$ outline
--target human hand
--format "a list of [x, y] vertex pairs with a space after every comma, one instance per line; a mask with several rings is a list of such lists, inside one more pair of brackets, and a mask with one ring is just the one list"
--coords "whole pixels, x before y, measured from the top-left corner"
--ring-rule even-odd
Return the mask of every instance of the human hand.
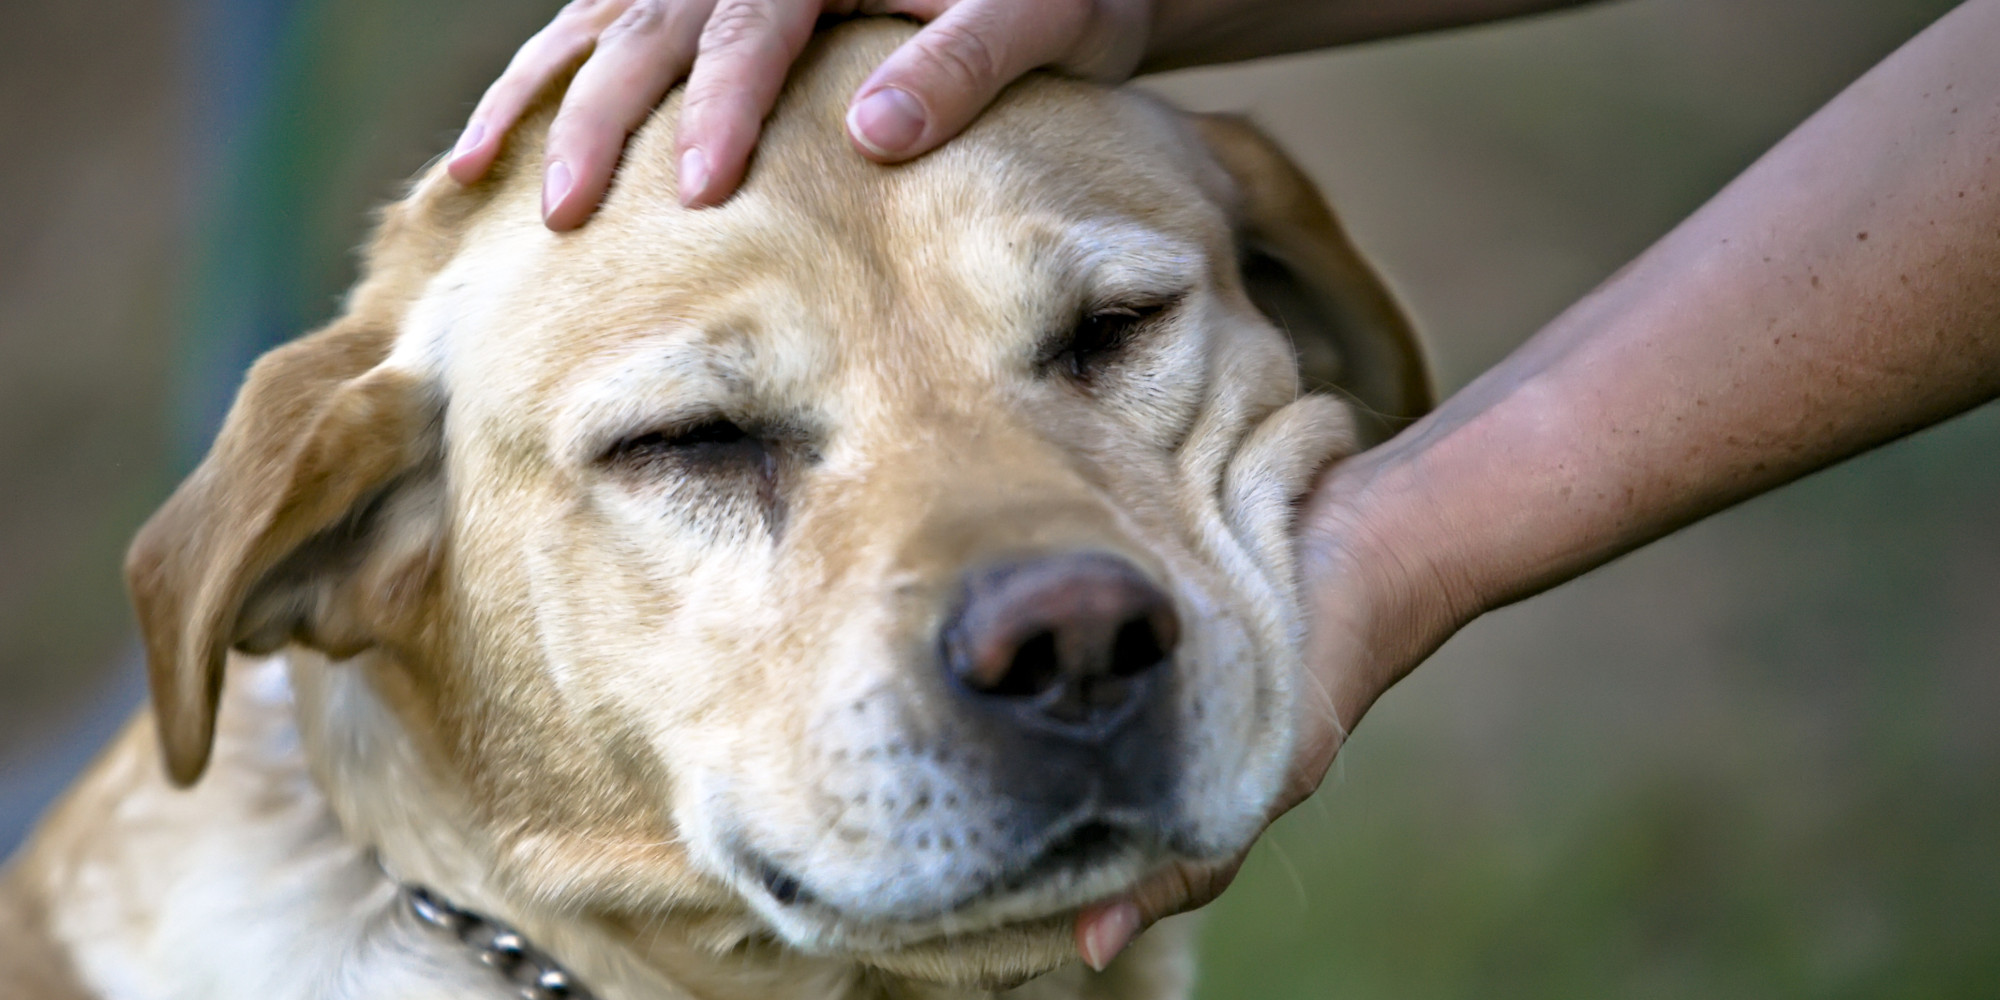
[[[1298, 741], [1287, 780], [1265, 822], [1273, 822], [1316, 791], [1349, 732], [1375, 700], [1475, 615], [1479, 607], [1468, 592], [1410, 555], [1417, 549], [1403, 540], [1413, 533], [1436, 540], [1442, 533], [1425, 520], [1428, 507], [1404, 485], [1409, 480], [1392, 467], [1391, 445], [1338, 464], [1323, 476], [1304, 506], [1299, 520], [1298, 557], [1310, 623], [1305, 660], [1308, 675], [1301, 688]], [[1173, 864], [1155, 873], [1124, 896], [1096, 903], [1079, 914], [1074, 928], [1078, 952], [1091, 967], [1101, 970], [1144, 928], [1161, 919], [1205, 905], [1229, 887], [1248, 852], [1217, 865]]]
[[[2000, 32], [2000, 0], [1968, 0], [1901, 48], [1800, 126], [1687, 220], [1500, 362], [1389, 442], [1337, 465], [1319, 483], [1300, 520], [1302, 573], [1313, 617], [1306, 661], [1349, 728], [1372, 701], [1478, 612], [1531, 596], [1716, 511], [1862, 451], [2000, 397], [2000, 186], [1991, 183], [2000, 154], [2000, 64], [1991, 54]], [[1100, 968], [1146, 923], [1213, 898], [1241, 860], [1208, 871], [1170, 871], [1079, 915], [1076, 940], [1086, 959]], [[1281, 812], [1310, 792], [1340, 747], [1342, 727], [1308, 716]]]
[[1137, 66], [1146, 43], [1153, 0], [574, 0], [523, 47], [479, 102], [448, 162], [448, 173], [463, 184], [477, 180], [492, 166], [505, 134], [549, 80], [578, 67], [546, 140], [542, 213], [548, 227], [561, 232], [582, 225], [600, 203], [628, 137], [681, 78], [687, 81], [677, 145], [681, 202], [691, 207], [718, 204], [739, 185], [755, 140], [789, 70], [822, 14], [902, 14], [928, 23], [869, 76], [853, 96], [847, 117], [849, 138], [862, 156], [891, 163], [926, 153], [962, 130], [1008, 83], [1036, 68], [1049, 67], [1088, 79], [1122, 80]]

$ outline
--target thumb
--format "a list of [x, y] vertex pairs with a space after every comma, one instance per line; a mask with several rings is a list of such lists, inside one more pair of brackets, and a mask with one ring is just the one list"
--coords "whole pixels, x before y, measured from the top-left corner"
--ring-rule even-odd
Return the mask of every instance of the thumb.
[[921, 155], [959, 133], [1006, 85], [1035, 68], [1054, 62], [1075, 47], [1092, 24], [1088, 3], [1029, 4], [1013, 0], [965, 0], [949, 8], [891, 55], [861, 86], [850, 105], [846, 123], [852, 141], [868, 157], [889, 163]]

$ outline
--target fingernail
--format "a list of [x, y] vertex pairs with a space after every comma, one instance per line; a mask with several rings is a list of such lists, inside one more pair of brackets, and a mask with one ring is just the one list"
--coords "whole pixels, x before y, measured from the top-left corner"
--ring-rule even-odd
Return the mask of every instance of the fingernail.
[[486, 136], [486, 128], [484, 123], [471, 123], [462, 134], [455, 146], [452, 155], [453, 159], [461, 158], [479, 145]]
[[1135, 904], [1125, 902], [1116, 904], [1098, 913], [1084, 930], [1081, 950], [1084, 961], [1094, 970], [1102, 972], [1130, 942], [1140, 923], [1140, 914]]
[[561, 161], [552, 161], [546, 166], [542, 205], [542, 209], [545, 219], [558, 207], [571, 191], [573, 184], [572, 174], [566, 164]]
[[680, 200], [684, 206], [693, 206], [705, 191], [709, 178], [709, 169], [705, 154], [698, 148], [689, 148], [681, 157], [679, 169], [679, 188]]
[[882, 156], [900, 155], [912, 148], [922, 135], [925, 125], [923, 108], [910, 94], [896, 87], [883, 87], [868, 95], [853, 106], [849, 113], [848, 126], [850, 133], [870, 151]]

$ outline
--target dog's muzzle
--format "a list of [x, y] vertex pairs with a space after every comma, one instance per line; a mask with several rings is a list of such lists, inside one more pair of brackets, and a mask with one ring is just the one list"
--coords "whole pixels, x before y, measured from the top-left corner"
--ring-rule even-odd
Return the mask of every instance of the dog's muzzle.
[[1025, 739], [1051, 746], [1103, 746], [1118, 739], [1158, 691], [1178, 638], [1179, 625], [1170, 598], [1131, 564], [1114, 556], [1077, 552], [986, 568], [967, 574], [960, 603], [943, 628], [941, 659], [956, 692], [963, 696], [968, 711], [1003, 720]]
[[753, 830], [734, 829], [727, 834], [734, 865], [774, 905], [797, 914], [821, 912], [857, 922], [923, 922], [970, 911], [1019, 912], [1069, 905], [1184, 849], [1177, 654], [1182, 644], [1181, 620], [1169, 593], [1127, 558], [1095, 550], [1066, 550], [979, 560], [941, 589], [938, 631], [902, 683], [842, 704], [823, 737], [822, 751], [844, 762], [818, 791], [834, 804], [828, 834], [799, 847], [764, 848]]
[[963, 739], [983, 746], [992, 772], [985, 777], [1010, 805], [1019, 844], [1034, 845], [1004, 878], [1007, 888], [1020, 888], [1053, 874], [1072, 873], [1143, 843], [1155, 841], [1175, 783], [1174, 657], [1180, 626], [1171, 598], [1130, 561], [1100, 552], [1069, 552], [980, 566], [964, 574], [957, 601], [941, 629], [939, 649], [945, 687]]

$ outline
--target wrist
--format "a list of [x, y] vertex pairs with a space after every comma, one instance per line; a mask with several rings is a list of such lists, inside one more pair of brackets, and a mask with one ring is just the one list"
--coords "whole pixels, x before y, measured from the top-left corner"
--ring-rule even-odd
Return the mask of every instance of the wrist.
[[1460, 560], [1470, 547], [1458, 543], [1451, 525], [1438, 516], [1443, 508], [1427, 490], [1421, 470], [1421, 451], [1390, 443], [1337, 464], [1325, 473], [1301, 512], [1298, 531], [1302, 574], [1311, 624], [1306, 663], [1331, 695], [1339, 722], [1350, 730], [1378, 697], [1487, 607]]

